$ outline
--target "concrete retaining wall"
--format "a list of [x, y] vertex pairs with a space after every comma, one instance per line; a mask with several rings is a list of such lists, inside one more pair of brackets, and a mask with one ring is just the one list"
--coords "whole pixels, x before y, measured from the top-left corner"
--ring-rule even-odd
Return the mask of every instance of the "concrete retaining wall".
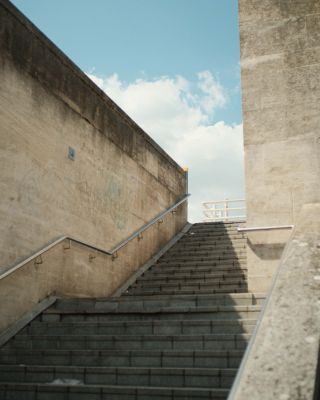
[[[111, 248], [182, 197], [186, 190], [186, 176], [183, 170], [133, 121], [33, 25], [6, 0], [0, 0], [0, 232], [0, 272], [30, 255], [46, 244], [61, 236], [70, 236], [106, 250]], [[20, 292], [22, 305], [26, 294], [21, 288], [27, 285], [34, 289], [33, 302], [37, 302], [54, 290], [65, 295], [106, 296], [112, 293], [143, 263], [150, 258], [186, 225], [187, 209], [185, 204], [178, 208], [176, 214], [167, 216], [163, 224], [152, 227], [140, 242], [136, 239], [122, 251], [122, 256], [112, 263], [109, 259], [99, 263], [99, 258], [90, 261], [87, 254], [83, 257], [74, 249], [68, 256], [53, 258], [44, 269], [37, 264], [27, 272], [25, 268], [3, 281], [10, 282], [2, 292], [9, 298]], [[75, 151], [73, 160], [69, 158], [69, 146]], [[23, 278], [15, 285], [15, 279], [22, 274]], [[14, 310], [7, 309], [8, 313], [14, 315]], [[57, 283], [52, 286], [52, 278]]]
[[[7, 1], [0, 0], [0, 169], [1, 173], [0, 220], [0, 266], [5, 267], [28, 255], [51, 240], [61, 235], [72, 236], [100, 247], [108, 249], [127, 236], [177, 200], [185, 193], [186, 181], [184, 172], [172, 159], [61, 52]], [[186, 209], [182, 207], [180, 211], [182, 224], [186, 222]], [[68, 158], [69, 146], [75, 150], [75, 161]], [[177, 223], [177, 230], [181, 229], [181, 223]]]

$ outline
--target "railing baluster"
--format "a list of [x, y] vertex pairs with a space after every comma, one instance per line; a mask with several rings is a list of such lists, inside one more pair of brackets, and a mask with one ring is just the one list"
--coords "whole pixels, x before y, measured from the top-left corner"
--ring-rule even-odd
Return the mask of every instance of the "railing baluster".
[[[245, 199], [237, 199], [233, 200], [225, 199], [226, 200], [204, 202], [203, 205], [204, 222], [208, 222], [237, 220], [242, 219], [242, 220], [246, 219], [245, 210], [246, 210], [245, 205]], [[240, 206], [238, 205], [240, 202]]]

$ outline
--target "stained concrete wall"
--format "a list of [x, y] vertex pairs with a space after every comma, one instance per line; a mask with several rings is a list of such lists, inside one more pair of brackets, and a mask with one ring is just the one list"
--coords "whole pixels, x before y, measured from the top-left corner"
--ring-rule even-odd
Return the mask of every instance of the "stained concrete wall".
[[271, 295], [267, 301], [260, 324], [256, 327], [256, 331], [251, 340], [228, 400], [243, 400], [252, 399], [267, 400], [271, 399], [294, 400], [312, 400], [319, 399], [318, 393], [314, 393], [317, 376], [320, 336], [319, 328], [320, 320], [320, 279], [319, 270], [320, 248], [320, 203], [303, 205], [291, 239], [285, 248], [273, 287]]
[[[0, 220], [0, 265], [4, 268], [22, 259], [60, 235], [68, 235], [104, 249], [109, 249], [184, 195], [186, 188], [186, 177], [184, 172], [172, 159], [80, 70], [35, 27], [6, 0], [0, 0]], [[131, 270], [138, 267], [137, 263], [149, 258], [186, 224], [186, 206], [181, 206], [170, 223], [163, 225], [161, 234], [153, 233], [152, 245], [145, 247], [143, 257], [139, 256], [142, 246], [131, 246], [131, 253], [126, 255], [127, 261], [117, 266], [117, 284], [126, 279]], [[75, 149], [75, 161], [68, 159], [68, 146]], [[128, 267], [128, 259], [132, 259], [132, 265]]]
[[[247, 226], [257, 226], [294, 224], [303, 204], [320, 200], [320, 78], [320, 0], [239, 0], [241, 59], [244, 129], [245, 167], [247, 211]], [[249, 288], [253, 290], [266, 290], [290, 233], [284, 232], [252, 233], [248, 234], [248, 250]]]
[[150, 259], [150, 255], [154, 254], [165, 245], [183, 221], [170, 213], [164, 217], [160, 225], [156, 224], [144, 232], [141, 240], [136, 239], [130, 242], [118, 252], [118, 257], [114, 258], [100, 251], [94, 250], [86, 246], [67, 239], [52, 247], [48, 251], [24, 264], [10, 274], [1, 276], [0, 281], [0, 333], [11, 326], [22, 317], [38, 306], [39, 302], [49, 296], [81, 298], [94, 297], [109, 297], [142, 265]]

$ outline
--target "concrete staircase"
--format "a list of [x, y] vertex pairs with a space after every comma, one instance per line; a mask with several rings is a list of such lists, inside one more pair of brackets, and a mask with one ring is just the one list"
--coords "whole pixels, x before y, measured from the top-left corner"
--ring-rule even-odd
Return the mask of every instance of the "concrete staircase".
[[175, 400], [226, 399], [245, 349], [259, 314], [264, 295], [247, 293], [245, 239], [236, 229], [238, 223], [204, 223], [194, 225], [163, 257], [137, 280], [121, 297], [109, 299], [61, 299], [38, 317], [5, 345], [0, 352], [0, 399], [65, 400]]

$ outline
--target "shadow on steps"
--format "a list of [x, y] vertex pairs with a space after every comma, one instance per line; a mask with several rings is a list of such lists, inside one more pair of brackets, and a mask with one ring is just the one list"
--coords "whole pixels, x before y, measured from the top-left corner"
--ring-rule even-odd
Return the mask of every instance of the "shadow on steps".
[[61, 300], [31, 323], [0, 351], [0, 392], [3, 398], [36, 399], [49, 397], [56, 399], [133, 399], [137, 400], [208, 399], [226, 399], [257, 318], [264, 296], [248, 293], [246, 277], [246, 238], [236, 230], [238, 223], [198, 223], [132, 285], [120, 298], [106, 299], [69, 299]]

